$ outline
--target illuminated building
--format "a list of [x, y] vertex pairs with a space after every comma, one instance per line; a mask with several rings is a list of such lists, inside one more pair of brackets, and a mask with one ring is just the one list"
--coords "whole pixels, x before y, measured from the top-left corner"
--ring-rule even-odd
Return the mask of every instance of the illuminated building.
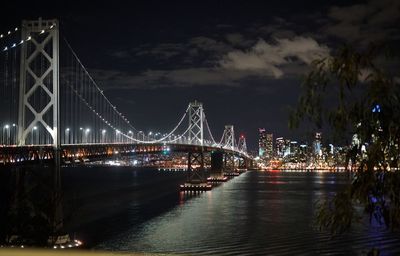
[[285, 157], [291, 154], [291, 146], [290, 148], [291, 140], [289, 139], [285, 139], [284, 142], [283, 157]]
[[305, 155], [307, 154], [307, 145], [305, 144], [301, 144], [299, 150], [300, 148], [300, 154]]
[[261, 158], [265, 157], [266, 152], [267, 144], [266, 130], [263, 128], [259, 128], [259, 154], [258, 154]]
[[322, 156], [322, 133], [318, 132], [316, 134], [315, 132], [314, 149], [314, 155], [316, 156], [320, 156], [318, 157]]
[[300, 150], [299, 151], [299, 146], [297, 142], [298, 141], [291, 141], [290, 144], [290, 154], [295, 155], [297, 155], [298, 154]]
[[276, 139], [276, 155], [278, 158], [282, 158], [284, 154], [284, 150], [285, 142], [283, 137], [279, 137], [277, 138]]
[[266, 133], [266, 153], [265, 155], [267, 159], [272, 159], [273, 157], [273, 135], [272, 133], [268, 133], [267, 135]]

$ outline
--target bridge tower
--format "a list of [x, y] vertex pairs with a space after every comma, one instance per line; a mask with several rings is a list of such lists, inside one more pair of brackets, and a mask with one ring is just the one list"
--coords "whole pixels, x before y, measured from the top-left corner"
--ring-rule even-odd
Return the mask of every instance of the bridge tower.
[[[34, 141], [34, 132], [39, 126], [44, 128], [43, 132], [50, 136], [53, 148], [54, 157], [52, 175], [54, 193], [52, 193], [53, 211], [52, 216], [52, 224], [55, 231], [60, 231], [63, 227], [62, 205], [60, 200], [61, 190], [60, 163], [61, 161], [60, 129], [59, 62], [59, 23], [57, 19], [47, 20], [43, 20], [40, 18], [37, 20], [26, 20], [22, 21], [21, 32], [21, 38], [26, 41], [21, 43], [20, 70], [19, 102], [18, 119], [18, 142], [19, 146], [23, 146], [27, 144], [27, 137], [31, 136], [32, 144], [49, 144], [45, 142], [40, 142], [40, 135], [36, 143]], [[51, 239], [56, 239], [56, 237], [51, 237]]]
[[204, 116], [203, 107], [202, 103], [195, 101], [189, 104], [189, 132], [188, 136], [189, 144], [192, 144], [199, 145], [203, 146], [203, 126]]
[[[224, 135], [223, 142], [224, 148], [232, 150], [236, 149], [235, 148], [234, 127], [233, 125], [232, 125], [225, 125]], [[224, 157], [224, 169], [226, 173], [230, 173], [234, 172], [235, 168], [235, 161], [234, 154], [230, 152], [225, 152]]]
[[[244, 135], [240, 135], [238, 143], [238, 150], [241, 152], [246, 153], [247, 151], [246, 139]], [[238, 168], [241, 169], [247, 169], [248, 167], [248, 163], [247, 158], [241, 157], [239, 159]]]
[[199, 151], [197, 148], [194, 152], [188, 151], [188, 164], [187, 170], [188, 172], [187, 181], [184, 185], [180, 185], [182, 190], [208, 190], [212, 188], [207, 184], [207, 182], [204, 171], [204, 153], [203, 149], [204, 141], [204, 136], [203, 127], [204, 119], [203, 104], [197, 101], [189, 103], [189, 126], [188, 143], [193, 145], [197, 145], [201, 147]]
[[242, 152], [247, 152], [247, 150], [246, 139], [244, 135], [242, 135], [239, 137], [238, 146], [238, 150]]
[[[39, 125], [43, 126], [52, 139], [52, 144], [56, 149], [60, 149], [59, 91], [59, 35], [58, 20], [42, 20], [40, 17], [39, 20], [26, 20], [22, 21], [21, 34], [23, 40], [30, 39], [21, 45], [20, 82], [19, 100], [18, 135], [18, 144], [21, 146], [25, 145], [28, 135], [32, 136], [32, 145], [34, 129]], [[48, 99], [45, 103], [35, 104], [35, 98], [44, 96]], [[34, 68], [39, 66], [41, 68]]]
[[234, 150], [235, 146], [234, 131], [234, 126], [232, 125], [225, 125], [225, 129], [223, 135], [224, 133], [224, 137], [223, 144], [224, 142], [224, 147], [229, 149]]

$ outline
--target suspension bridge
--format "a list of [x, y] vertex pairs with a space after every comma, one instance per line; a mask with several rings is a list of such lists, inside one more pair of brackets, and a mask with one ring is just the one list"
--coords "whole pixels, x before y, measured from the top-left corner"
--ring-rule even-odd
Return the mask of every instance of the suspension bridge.
[[21, 165], [42, 161], [54, 161], [57, 165], [80, 162], [84, 159], [103, 159], [117, 154], [124, 155], [169, 152], [180, 152], [187, 153], [187, 169], [191, 174], [188, 179], [192, 180], [200, 176], [197, 171], [204, 169], [205, 154], [222, 153], [225, 171], [234, 171], [237, 166], [246, 167], [251, 159], [247, 153], [245, 137], [241, 136], [236, 140], [233, 125], [225, 125], [221, 139], [216, 139], [211, 132], [202, 102], [192, 101], [177, 120], [177, 124], [167, 133], [147, 133], [137, 129], [133, 125], [108, 98], [85, 67], [61, 31], [58, 20], [24, 20], [21, 25], [0, 35], [1, 90], [0, 115], [0, 165]]

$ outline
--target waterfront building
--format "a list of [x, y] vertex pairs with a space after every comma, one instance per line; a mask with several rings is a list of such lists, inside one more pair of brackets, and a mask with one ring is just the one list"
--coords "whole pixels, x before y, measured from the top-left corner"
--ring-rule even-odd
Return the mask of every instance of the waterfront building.
[[266, 132], [265, 128], [259, 128], [259, 150], [258, 154], [260, 158], [264, 158], [266, 153], [267, 145], [267, 139]]
[[313, 142], [314, 146], [314, 156], [317, 157], [321, 157], [322, 155], [322, 134], [321, 132], [317, 132], [315, 133], [314, 144]]
[[277, 138], [276, 139], [276, 156], [279, 158], [283, 158], [284, 152], [284, 150], [285, 142], [283, 137], [279, 137]]
[[284, 142], [283, 157], [285, 157], [291, 154], [291, 146], [290, 148], [291, 140], [289, 139], [285, 139]]
[[272, 159], [274, 154], [273, 145], [273, 135], [272, 133], [268, 133], [267, 135], [266, 133], [266, 152], [265, 157], [269, 160], [271, 160]]
[[290, 144], [290, 154], [295, 155], [293, 156], [297, 156], [299, 154], [300, 148], [299, 150], [299, 145], [297, 141], [291, 141]]

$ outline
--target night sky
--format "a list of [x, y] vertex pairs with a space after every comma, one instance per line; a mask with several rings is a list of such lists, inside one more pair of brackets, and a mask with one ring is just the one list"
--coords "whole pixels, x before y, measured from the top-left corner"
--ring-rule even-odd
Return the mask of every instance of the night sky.
[[43, 1], [32, 1], [28, 4], [17, 1], [2, 2], [0, 30], [4, 32], [20, 24], [22, 19], [59, 18], [62, 33], [68, 40], [86, 67], [111, 100], [138, 129], [168, 131], [175, 125], [190, 101], [196, 100], [202, 101], [212, 130], [218, 138], [222, 132], [224, 124], [233, 124], [237, 133], [242, 132], [247, 135], [250, 148], [257, 149], [257, 128], [264, 127], [275, 135], [300, 139], [304, 138], [304, 129], [293, 131], [288, 130], [288, 113], [290, 107], [294, 107], [299, 95], [302, 76], [309, 70], [309, 64], [316, 58], [328, 56], [345, 43], [350, 43], [359, 48], [366, 47], [369, 42], [400, 41], [400, 0], [342, 1], [297, 1], [195, 1], [174, 2], [170, 1], [88, 1], [75, 1], [47, 3]]

